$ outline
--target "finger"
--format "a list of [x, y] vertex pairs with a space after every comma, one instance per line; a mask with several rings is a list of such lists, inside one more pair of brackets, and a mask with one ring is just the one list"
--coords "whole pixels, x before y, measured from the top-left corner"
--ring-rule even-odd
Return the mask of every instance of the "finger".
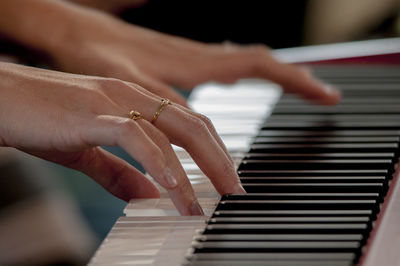
[[133, 198], [158, 198], [160, 195], [158, 190], [142, 173], [126, 162], [101, 148], [97, 147], [93, 147], [79, 152], [29, 152], [29, 153], [39, 157], [65, 166], [82, 172], [89, 176], [112, 194], [121, 199], [127, 201]]
[[244, 193], [245, 191], [241, 185], [234, 166], [224, 150], [219, 144], [209, 130], [205, 122], [174, 105], [168, 105], [156, 121], [155, 126], [168, 136], [172, 143], [182, 147], [187, 150], [199, 167], [211, 181], [219, 193], [223, 194], [232, 193]]
[[163, 153], [166, 159], [168, 167], [172, 170], [171, 174], [174, 175], [174, 179], [176, 180], [176, 186], [172, 188], [166, 188], [171, 198], [175, 205], [182, 215], [204, 215], [203, 211], [196, 198], [192, 187], [189, 181], [183, 168], [175, 154], [167, 137], [160, 131], [152, 125], [147, 121], [143, 120], [139, 120], [138, 123], [150, 138], [159, 146]]
[[156, 79], [146, 74], [147, 73], [140, 72], [140, 73], [131, 78], [125, 79], [126, 80], [131, 80], [135, 82], [137, 84], [157, 95], [171, 100], [172, 101], [177, 103], [188, 108], [190, 108], [189, 107], [185, 98], [168, 85], [159, 80]]
[[[177, 107], [185, 112], [187, 112], [194, 116], [198, 117], [200, 119], [204, 122], [215, 139], [220, 146], [226, 154], [229, 160], [234, 164], [234, 163], [225, 145], [220, 137], [217, 132], [214, 126], [209, 118], [203, 115], [199, 114], [184, 106], [177, 104], [174, 102], [173, 104]], [[154, 98], [155, 95], [148, 91], [140, 87], [136, 86], [138, 90], [149, 97]], [[160, 101], [161, 101], [161, 98], [160, 98], [155, 97]], [[130, 83], [128, 84], [131, 86], [134, 84]]]
[[204, 122], [211, 134], [225, 153], [228, 159], [229, 159], [233, 166], [234, 166], [234, 162], [227, 149], [224, 143], [219, 135], [216, 130], [211, 120], [207, 117], [201, 114], [195, 112], [182, 106], [176, 105], [178, 108], [198, 118]]
[[258, 45], [246, 47], [234, 45], [225, 45], [220, 48], [217, 54], [213, 48], [213, 53], [210, 55], [210, 59], [206, 60], [203, 64], [199, 64], [199, 70], [190, 77], [196, 82], [201, 82], [212, 79], [222, 82], [232, 82], [243, 77], [248, 77], [268, 79], [281, 85], [286, 92], [296, 93], [303, 97], [317, 102], [321, 104], [336, 104], [340, 99], [340, 93], [332, 87], [326, 85], [312, 77], [309, 73], [294, 65], [280, 62], [275, 59], [267, 47]]
[[169, 182], [171, 179], [171, 170], [168, 166], [164, 155], [162, 151], [143, 130], [138, 124], [137, 122], [127, 118], [103, 115], [91, 120], [87, 123], [82, 131], [81, 136], [82, 140], [90, 146], [106, 145], [109, 146], [119, 146], [126, 150], [131, 156], [137, 160], [152, 177], [164, 187], [169, 188], [176, 186], [175, 182]]
[[[257, 77], [268, 79], [281, 85], [282, 85], [285, 91], [299, 94], [303, 97], [317, 102], [323, 104], [336, 104], [340, 99], [340, 94], [337, 90], [322, 83], [313, 78], [311, 74], [303, 69], [294, 65], [283, 63], [275, 59], [268, 49], [263, 46], [256, 46], [254, 47], [249, 47], [247, 50], [250, 55], [247, 62], [250, 64], [249, 68], [253, 70], [253, 75]], [[249, 61], [252, 57], [252, 61]]]
[[[170, 142], [186, 149], [200, 168], [210, 179], [220, 194], [233, 193], [245, 193], [234, 168], [229, 158], [210, 132], [205, 122], [197, 117], [191, 115], [173, 104], [166, 106], [154, 125], [164, 133], [169, 138]], [[133, 93], [132, 98], [128, 97], [118, 99], [118, 105], [123, 107], [128, 110], [130, 106], [134, 103], [135, 109], [141, 112], [143, 116], [147, 121], [151, 121], [155, 112], [160, 105], [159, 97], [142, 92], [144, 89], [139, 86], [131, 84]], [[122, 112], [118, 115], [123, 115]]]
[[296, 93], [306, 99], [312, 100], [320, 104], [325, 104], [329, 105], [338, 103], [341, 97], [340, 92], [336, 89], [317, 80], [312, 76], [310, 72], [302, 68], [289, 64], [285, 64], [278, 62], [272, 58], [271, 61], [275, 69], [268, 69], [268, 71], [266, 66], [263, 66], [264, 72], [258, 76], [266, 78], [269, 75], [269, 79], [282, 85], [285, 91], [285, 92]]

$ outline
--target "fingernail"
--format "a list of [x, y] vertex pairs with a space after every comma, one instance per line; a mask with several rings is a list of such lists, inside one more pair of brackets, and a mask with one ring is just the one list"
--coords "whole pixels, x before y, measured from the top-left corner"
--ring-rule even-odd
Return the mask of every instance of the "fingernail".
[[191, 215], [195, 215], [202, 216], [204, 215], [204, 213], [200, 205], [196, 199], [192, 204], [190, 210]]
[[173, 188], [177, 186], [178, 184], [177, 180], [175, 178], [172, 173], [171, 169], [168, 167], [166, 167], [164, 171], [164, 178], [169, 187], [169, 188]]
[[240, 183], [239, 183], [235, 185], [233, 190], [233, 194], [245, 194], [247, 193]]
[[335, 88], [329, 85], [325, 85], [324, 87], [325, 93], [330, 95], [335, 94], [339, 93], [337, 92], [339, 91]]

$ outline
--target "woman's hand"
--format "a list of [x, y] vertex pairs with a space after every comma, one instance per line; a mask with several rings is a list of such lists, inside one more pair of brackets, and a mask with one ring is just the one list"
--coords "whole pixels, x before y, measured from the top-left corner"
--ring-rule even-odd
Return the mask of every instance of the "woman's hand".
[[[250, 46], [241, 46], [230, 44], [206, 44], [164, 34], [128, 24], [105, 13], [76, 5], [64, 1], [44, 0], [15, 0], [0, 2], [0, 8], [4, 11], [0, 19], [0, 31], [23, 43], [48, 53], [54, 60], [56, 67], [60, 70], [75, 73], [116, 78], [135, 83], [160, 96], [168, 98], [182, 105], [186, 105], [185, 99], [175, 92], [171, 86], [176, 86], [190, 90], [197, 84], [207, 81], [231, 82], [243, 77], [265, 78], [281, 84], [287, 92], [297, 93], [304, 97], [323, 104], [333, 104], [339, 101], [340, 95], [336, 90], [325, 86], [316, 80], [307, 72], [293, 65], [281, 63], [275, 59], [268, 48], [262, 45]], [[19, 17], [24, 17], [24, 20], [14, 20]]]
[[[199, 215], [203, 213], [196, 199], [189, 181], [170, 144], [176, 144], [186, 149], [202, 170], [210, 179], [220, 193], [240, 193], [244, 192], [227, 151], [211, 123], [208, 119], [177, 104], [167, 105], [154, 124], [149, 123], [161, 102], [160, 98], [137, 85], [115, 79], [92, 77], [69, 74], [26, 67], [0, 62], [0, 146], [14, 147], [31, 154], [83, 172], [88, 175], [114, 195], [126, 201], [132, 198], [159, 197], [158, 190], [143, 174], [121, 159], [103, 150], [99, 145], [120, 146], [136, 159], [155, 180], [168, 191], [174, 203], [183, 215]], [[134, 121], [128, 117], [131, 110], [139, 111], [144, 118]]]
[[69, 42], [63, 41], [63, 49], [55, 49], [52, 54], [58, 69], [69, 72], [117, 78], [128, 81], [136, 82], [145, 88], [161, 96], [169, 98], [182, 105], [186, 105], [185, 100], [170, 87], [175, 86], [189, 90], [198, 84], [208, 81], [217, 81], [227, 83], [231, 83], [240, 78], [249, 77], [269, 79], [282, 85], [286, 92], [297, 93], [304, 97], [323, 104], [336, 104], [340, 98], [339, 93], [314, 79], [308, 72], [293, 65], [281, 63], [275, 59], [268, 48], [262, 45], [241, 46], [230, 43], [220, 44], [207, 44], [165, 34], [128, 24], [105, 14], [88, 12], [84, 22], [75, 25], [73, 34], [69, 35]]

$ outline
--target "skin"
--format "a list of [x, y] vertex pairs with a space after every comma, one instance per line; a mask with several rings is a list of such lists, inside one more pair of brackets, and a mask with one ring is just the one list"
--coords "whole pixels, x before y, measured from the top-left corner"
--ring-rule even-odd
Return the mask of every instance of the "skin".
[[[117, 197], [126, 200], [133, 198], [158, 197], [160, 193], [140, 172], [122, 160], [101, 149], [101, 145], [121, 147], [142, 164], [146, 171], [168, 191], [174, 203], [183, 215], [198, 215], [202, 213], [186, 175], [171, 148], [171, 143], [182, 147], [188, 151], [201, 169], [209, 177], [219, 193], [244, 193], [230, 157], [209, 119], [186, 108], [186, 101], [170, 87], [177, 86], [190, 90], [197, 84], [207, 81], [233, 82], [239, 78], [246, 77], [266, 78], [281, 84], [285, 90], [322, 104], [333, 104], [339, 101], [341, 94], [316, 80], [306, 70], [276, 61], [267, 47], [258, 45], [244, 47], [231, 44], [206, 44], [164, 34], [127, 24], [107, 14], [63, 1], [43, 0], [0, 1], [0, 32], [20, 43], [48, 54], [57, 70], [85, 75], [77, 75], [31, 68], [5, 63], [0, 63], [0, 146], [14, 147], [34, 155], [83, 172], [92, 178]], [[161, 96], [169, 99], [174, 103], [166, 107], [154, 125], [149, 122], [160, 104]], [[129, 118], [129, 113], [133, 108], [141, 113], [145, 119], [134, 121]]]
[[[161, 98], [147, 91], [138, 85], [114, 79], [84, 76], [31, 68], [8, 63], [0, 63], [0, 90], [1, 94], [0, 121], [0, 146], [14, 147], [23, 151], [47, 160], [81, 171], [90, 176], [115, 196], [127, 201], [132, 198], [159, 197], [159, 192], [144, 175], [127, 163], [102, 149], [101, 145], [122, 147], [134, 158], [140, 162], [148, 173], [167, 190], [180, 212], [186, 215], [195, 214], [199, 215], [201, 212], [188, 179], [172, 148], [170, 143], [184, 147], [192, 156], [201, 169], [208, 175], [220, 193], [244, 193], [225, 147], [209, 121], [203, 116], [181, 106], [173, 104], [166, 107], [154, 125], [149, 122], [160, 104]], [[145, 119], [135, 120], [129, 119], [129, 113], [133, 106], [139, 110]], [[209, 152], [214, 153], [214, 158], [208, 157]]]
[[73, 2], [98, 9], [108, 12], [113, 13], [118, 13], [128, 8], [132, 8], [140, 6], [149, 1], [145, 0], [111, 0], [113, 1], [105, 0], [68, 0], [72, 2]]
[[[306, 71], [293, 65], [280, 62], [275, 59], [268, 48], [262, 45], [240, 46], [229, 43], [221, 44], [207, 44], [165, 34], [128, 24], [105, 13], [59, 0], [16, 0], [12, 1], [0, 1], [0, 10], [4, 10], [0, 19], [0, 32], [17, 41], [47, 54], [52, 60], [53, 66], [58, 70], [74, 73], [116, 78], [136, 83], [156, 94], [185, 106], [187, 102], [170, 87], [177, 86], [190, 91], [197, 84], [211, 80], [229, 83], [243, 77], [265, 78], [281, 84], [286, 92], [292, 92], [322, 104], [336, 104], [340, 98], [340, 94], [316, 80]], [[23, 16], [24, 20], [15, 19]]]

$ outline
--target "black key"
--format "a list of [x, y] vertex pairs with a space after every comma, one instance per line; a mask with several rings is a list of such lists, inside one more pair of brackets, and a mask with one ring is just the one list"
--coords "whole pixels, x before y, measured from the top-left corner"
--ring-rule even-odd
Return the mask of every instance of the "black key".
[[[362, 97], [362, 95], [359, 97], [350, 97], [341, 99], [340, 104], [358, 104], [356, 105], [365, 104], [367, 105], [372, 104], [395, 104], [400, 103], [400, 98], [395, 98], [386, 96], [366, 97]], [[304, 100], [297, 97], [289, 97], [286, 95], [280, 99], [279, 102], [280, 105], [286, 105], [293, 106], [301, 104], [309, 104]], [[374, 119], [378, 118], [387, 119], [395, 119], [399, 117], [396, 115], [383, 115], [375, 114], [370, 118]], [[348, 115], [349, 117], [360, 118], [361, 120], [365, 118], [365, 116], [359, 115]], [[271, 115], [268, 119], [270, 119], [275, 115]], [[285, 115], [282, 115], [283, 120], [285, 117]], [[318, 115], [317, 116], [324, 117], [326, 116]], [[344, 117], [339, 115], [338, 115], [339, 118]]]
[[332, 193], [325, 193], [313, 192], [311, 193], [257, 193], [239, 194], [235, 194], [223, 195], [220, 201], [231, 200], [291, 200], [376, 200], [379, 195], [378, 193], [338, 193], [340, 192]]
[[289, 183], [291, 184], [283, 183], [274, 183], [270, 184], [260, 183], [250, 183], [246, 184], [243, 184], [244, 189], [249, 193], [288, 193], [292, 192], [303, 193], [310, 193], [318, 191], [318, 192], [323, 193], [325, 192], [332, 193], [340, 191], [342, 193], [383, 193], [385, 186], [381, 183]]
[[239, 167], [239, 171], [243, 170], [272, 169], [282, 170], [291, 169], [307, 170], [322, 169], [386, 169], [384, 168], [391, 169], [392, 160], [379, 159], [347, 160], [334, 159], [318, 160], [257, 160], [253, 159], [249, 160], [247, 159], [242, 161], [241, 165]]
[[333, 223], [329, 224], [324, 223], [322, 224], [225, 224], [207, 225], [205, 232], [205, 234], [275, 234], [362, 234], [364, 237], [368, 232], [369, 226], [365, 223], [337, 224]]
[[239, 217], [237, 216], [244, 217], [302, 217], [317, 216], [322, 217], [333, 216], [337, 217], [352, 216], [373, 216], [372, 210], [218, 210], [213, 213], [213, 217]]
[[259, 144], [268, 143], [393, 143], [398, 142], [400, 137], [389, 136], [377, 137], [368, 137], [358, 136], [354, 137], [342, 136], [336, 136], [332, 137], [257, 137], [254, 141], [254, 143], [261, 143]]
[[393, 153], [352, 153], [318, 153], [314, 154], [310, 153], [249, 153], [244, 156], [244, 159], [280, 160], [303, 160], [305, 159], [310, 160], [314, 159], [318, 160], [323, 159], [389, 159], [393, 161], [395, 154]]
[[273, 176], [267, 177], [269, 176], [257, 176], [253, 177], [249, 176], [245, 176], [241, 175], [240, 179], [242, 183], [317, 183], [336, 183], [334, 182], [341, 183], [385, 183], [387, 177], [383, 176], [296, 176], [292, 177], [288, 176], [278, 176], [280, 177]]
[[[249, 263], [244, 265], [252, 265], [252, 262], [257, 261], [263, 261], [264, 263], [280, 261], [291, 261], [299, 263], [299, 261], [328, 261], [334, 262], [347, 261], [351, 261], [355, 258], [355, 254], [351, 252], [333, 252], [329, 253], [325, 252], [315, 253], [305, 252], [301, 253], [285, 252], [273, 253], [249, 252], [233, 253], [221, 252], [219, 253], [196, 253], [191, 256], [191, 260], [196, 261], [218, 262], [219, 261], [237, 261], [243, 264], [238, 264], [244, 266], [243, 261], [248, 261]], [[301, 265], [299, 266], [308, 265], [312, 266], [316, 265], [320, 265], [324, 266], [324, 264], [291, 264], [294, 265]], [[205, 265], [215, 265], [211, 263]], [[335, 265], [342, 265], [340, 264], [332, 264]]]
[[[292, 129], [312, 129], [327, 130], [350, 129], [356, 130], [359, 129], [389, 129], [400, 129], [400, 121], [298, 121], [294, 121], [284, 121], [274, 122], [268, 121], [263, 125], [263, 129], [279, 129], [283, 130]], [[399, 114], [400, 117], [400, 111]]]
[[251, 149], [250, 152], [254, 152], [269, 153], [275, 152], [280, 153], [287, 152], [300, 153], [316, 153], [323, 152], [321, 153], [332, 152], [394, 152], [394, 153], [398, 152], [398, 143], [359, 143], [361, 144], [344, 143], [334, 144], [255, 144], [251, 145]]
[[325, 136], [373, 136], [371, 137], [378, 136], [400, 136], [400, 130], [392, 130], [394, 129], [386, 130], [313, 130], [309, 129], [305, 130], [282, 130], [264, 129], [260, 131], [258, 136], [273, 136], [277, 137], [290, 136], [302, 137], [307, 136], [314, 137]]
[[299, 176], [335, 176], [339, 175], [348, 176], [358, 176], [362, 175], [367, 176], [373, 176], [382, 175], [388, 178], [390, 174], [388, 170], [384, 169], [378, 170], [380, 169], [371, 169], [367, 170], [363, 169], [357, 170], [341, 170], [333, 169], [331, 170], [244, 170], [238, 171], [239, 176], [246, 176], [250, 177], [257, 176]]
[[330, 242], [324, 241], [216, 241], [218, 242], [210, 241], [208, 242], [197, 242], [193, 244], [197, 253], [206, 252], [333, 252], [357, 252], [360, 245], [360, 243], [356, 241], [334, 241]]
[[[360, 234], [338, 234], [334, 235], [330, 234], [203, 234], [196, 237], [195, 236], [195, 240], [202, 241], [233, 241], [231, 240], [240, 241], [244, 240], [251, 241], [256, 241], [260, 240], [269, 241], [361, 241], [364, 237]], [[259, 219], [261, 217], [251, 217], [255, 219]]]
[[209, 224], [221, 224], [244, 223], [250, 223], [254, 224], [261, 223], [263, 224], [268, 223], [276, 223], [280, 224], [289, 223], [362, 223], [366, 223], [370, 221], [370, 217], [366, 216], [359, 216], [337, 217], [319, 217], [311, 216], [309, 217], [228, 217], [212, 218], [209, 220]]
[[224, 200], [219, 203], [216, 210], [308, 210], [312, 209], [319, 210], [340, 210], [344, 209], [377, 210], [377, 204], [376, 200]]
[[[240, 266], [244, 265], [261, 266], [350, 266], [354, 263], [350, 260], [337, 260], [333, 261], [325, 260], [280, 260], [282, 259], [276, 260], [269, 260], [267, 261], [263, 259], [261, 260], [252, 259], [246, 260], [239, 260], [241, 261], [230, 259], [225, 260], [208, 260], [194, 261], [190, 262], [190, 265], [195, 266], [207, 266], [211, 265], [216, 266]], [[210, 254], [208, 253], [202, 253], [205, 254]]]

